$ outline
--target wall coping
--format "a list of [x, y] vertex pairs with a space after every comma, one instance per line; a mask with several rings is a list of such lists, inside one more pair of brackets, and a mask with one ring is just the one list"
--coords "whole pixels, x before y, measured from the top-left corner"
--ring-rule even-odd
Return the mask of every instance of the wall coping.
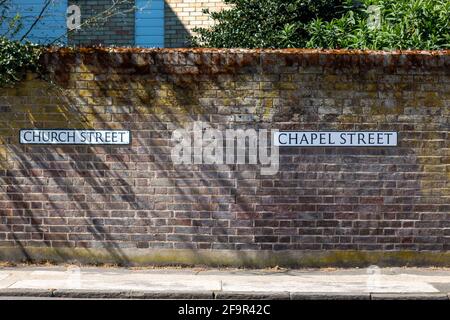
[[434, 72], [439, 75], [445, 75], [450, 69], [450, 50], [432, 51], [414, 51], [410, 50], [384, 51], [354, 50], [283, 49], [227, 49], [205, 48], [162, 48], [150, 49], [146, 48], [110, 47], [90, 47], [68, 48], [51, 47], [41, 56], [41, 65], [52, 74], [56, 74], [55, 81], [60, 83], [64, 86], [68, 80], [68, 73], [74, 72], [76, 66], [85, 65], [93, 73], [117, 72], [132, 75], [162, 75], [203, 76], [264, 73], [271, 74], [299, 72], [307, 69], [311, 72], [319, 73], [324, 72], [328, 73], [343, 72], [354, 74], [376, 69], [378, 73], [391, 74], [430, 74]]
[[301, 55], [306, 54], [341, 55], [390, 55], [394, 56], [399, 55], [411, 55], [434, 56], [450, 56], [450, 50], [394, 50], [390, 51], [380, 50], [364, 50], [342, 49], [312, 49], [298, 48], [276, 49], [253, 49], [231, 48], [143, 48], [121, 47], [79, 47], [75, 48], [65, 47], [50, 47], [45, 49], [46, 52], [55, 53], [78, 53], [82, 54], [89, 53], [233, 53], [260, 54], [264, 53], [271, 54], [297, 54]]

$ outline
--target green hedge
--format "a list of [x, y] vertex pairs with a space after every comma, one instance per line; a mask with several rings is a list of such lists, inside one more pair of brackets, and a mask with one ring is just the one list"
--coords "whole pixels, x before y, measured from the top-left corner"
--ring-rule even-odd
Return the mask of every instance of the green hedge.
[[[434, 50], [450, 48], [450, 0], [444, 0], [328, 0], [224, 0], [233, 7], [219, 12], [207, 12], [216, 24], [210, 28], [198, 28], [194, 30], [198, 35], [192, 38], [193, 46], [257, 48], [284, 48], [289, 47], [324, 48], [377, 49], [389, 50], [398, 49], [423, 49]], [[372, 23], [374, 15], [371, 5], [379, 9], [379, 23]]]

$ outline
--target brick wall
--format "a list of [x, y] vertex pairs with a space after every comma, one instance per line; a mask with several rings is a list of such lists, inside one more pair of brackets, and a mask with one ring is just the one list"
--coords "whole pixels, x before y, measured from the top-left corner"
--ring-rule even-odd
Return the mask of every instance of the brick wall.
[[135, 42], [135, 21], [134, 0], [124, 1], [117, 5], [113, 5], [113, 1], [109, 0], [69, 0], [67, 5], [79, 5], [81, 12], [81, 22], [82, 24], [96, 16], [101, 18], [94, 22], [84, 26], [78, 31], [70, 32], [68, 36], [68, 45], [79, 45], [128, 46], [133, 46]]
[[172, 48], [179, 48], [186, 47], [188, 38], [189, 36], [193, 34], [192, 29], [196, 27], [205, 27], [210, 26], [212, 22], [207, 15], [203, 14], [202, 9], [209, 9], [212, 11], [218, 11], [227, 7], [222, 0], [207, 0], [203, 1], [195, 0], [166, 0], [165, 11], [165, 47]]
[[[407, 52], [401, 53], [288, 50], [272, 51], [230, 50], [180, 50], [114, 51], [98, 50], [48, 52], [42, 59], [54, 84], [31, 78], [15, 87], [0, 90], [0, 259], [66, 260], [73, 259], [90, 262], [214, 264], [235, 265], [294, 265], [321, 266], [325, 265], [408, 264], [450, 265], [450, 195], [449, 191], [450, 165], [449, 127], [450, 105], [450, 53]], [[399, 146], [388, 148], [280, 148], [280, 170], [275, 176], [261, 176], [259, 165], [176, 165], [171, 162], [172, 131], [200, 120], [218, 128], [264, 128], [286, 130], [390, 130], [399, 132]], [[130, 129], [134, 138], [131, 146], [31, 146], [18, 144], [18, 129], [31, 127], [46, 128]]]

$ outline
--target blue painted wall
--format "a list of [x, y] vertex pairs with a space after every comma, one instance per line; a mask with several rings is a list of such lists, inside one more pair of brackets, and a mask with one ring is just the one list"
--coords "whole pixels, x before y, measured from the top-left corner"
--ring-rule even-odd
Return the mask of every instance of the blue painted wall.
[[[66, 24], [66, 18], [67, 0], [52, 0], [51, 4], [49, 5], [42, 18], [35, 26], [27, 38], [31, 42], [44, 44], [49, 43], [65, 34], [67, 29]], [[11, 5], [7, 15], [10, 17], [14, 17], [18, 13], [21, 15], [23, 24], [22, 30], [13, 38], [20, 39], [39, 15], [40, 12], [46, 0], [12, 0], [9, 1]], [[4, 34], [7, 30], [7, 26], [4, 22], [0, 27], [0, 34]], [[64, 35], [60, 41], [61, 45], [67, 43], [67, 39]]]
[[[137, 9], [135, 19], [135, 45], [139, 47], [164, 47], [164, 0], [136, 0]], [[44, 44], [49, 43], [65, 34], [67, 30], [66, 23], [66, 18], [67, 0], [52, 0], [43, 17], [35, 26], [27, 38], [31, 42]], [[22, 16], [23, 28], [14, 38], [19, 39], [28, 29], [37, 17], [46, 0], [10, 0], [11, 7], [7, 15], [12, 18], [18, 13]], [[8, 30], [5, 23], [0, 26], [0, 34], [2, 35]], [[63, 36], [59, 42], [62, 44], [67, 44], [67, 37]]]
[[164, 47], [164, 0], [136, 0], [136, 4], [137, 8], [135, 20], [135, 45], [139, 47]]

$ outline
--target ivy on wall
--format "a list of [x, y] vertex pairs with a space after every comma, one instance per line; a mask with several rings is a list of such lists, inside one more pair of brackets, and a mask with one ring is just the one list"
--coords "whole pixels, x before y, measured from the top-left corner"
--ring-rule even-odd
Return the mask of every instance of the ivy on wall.
[[22, 43], [18, 41], [13, 41], [4, 37], [0, 37], [0, 87], [11, 85], [19, 81], [23, 78], [27, 71], [35, 72], [39, 72], [39, 57], [42, 50], [39, 46], [29, 43]]

